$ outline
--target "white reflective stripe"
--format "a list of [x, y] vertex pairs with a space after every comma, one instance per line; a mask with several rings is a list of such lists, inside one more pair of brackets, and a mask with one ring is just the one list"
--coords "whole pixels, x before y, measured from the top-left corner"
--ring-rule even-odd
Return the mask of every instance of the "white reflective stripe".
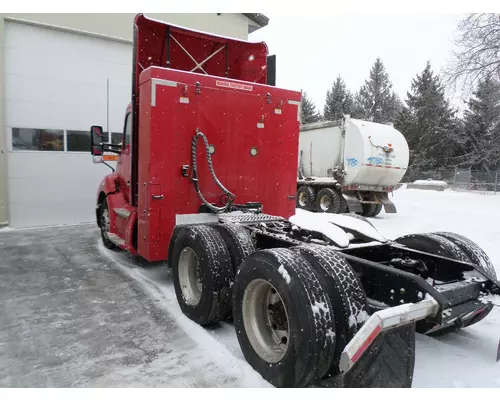
[[190, 225], [206, 223], [218, 223], [219, 219], [218, 215], [206, 213], [199, 213], [197, 214], [176, 214], [176, 225]]
[[339, 366], [342, 372], [348, 372], [360, 358], [380, 332], [409, 324], [413, 322], [427, 318], [427, 317], [436, 315], [439, 309], [439, 304], [433, 298], [429, 298], [418, 303], [405, 304], [378, 311], [371, 316], [344, 349], [341, 357]]
[[297, 105], [297, 121], [301, 122], [300, 121], [301, 103], [300, 101], [288, 100], [288, 103], [292, 105]]
[[156, 106], [156, 86], [159, 85], [173, 87], [177, 87], [177, 82], [173, 81], [155, 78], [150, 79], [152, 83], [151, 85], [152, 89], [151, 100], [151, 106]]

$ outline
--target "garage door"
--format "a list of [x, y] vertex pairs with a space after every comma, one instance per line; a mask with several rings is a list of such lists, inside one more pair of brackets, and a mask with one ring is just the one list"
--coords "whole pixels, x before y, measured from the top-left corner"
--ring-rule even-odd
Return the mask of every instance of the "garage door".
[[120, 143], [125, 109], [130, 98], [132, 48], [130, 44], [17, 23], [7, 22], [5, 26], [5, 93], [8, 148], [10, 222], [12, 227], [27, 227], [91, 222], [95, 220], [95, 196], [98, 185], [103, 176], [111, 171], [105, 165], [93, 164], [89, 149], [89, 129], [92, 124], [102, 125], [106, 131], [109, 119], [109, 141]]

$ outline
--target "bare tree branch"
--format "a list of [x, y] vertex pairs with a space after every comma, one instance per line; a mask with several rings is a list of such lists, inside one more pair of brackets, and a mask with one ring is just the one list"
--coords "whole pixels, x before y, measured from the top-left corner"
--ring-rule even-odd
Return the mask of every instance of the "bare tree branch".
[[486, 13], [479, 14], [470, 14], [459, 22], [457, 29], [459, 34], [455, 42], [458, 50], [453, 52], [452, 61], [444, 73], [444, 82], [449, 86], [455, 87], [460, 84], [464, 96], [469, 96], [472, 92], [477, 82], [488, 77], [500, 78], [500, 14]]

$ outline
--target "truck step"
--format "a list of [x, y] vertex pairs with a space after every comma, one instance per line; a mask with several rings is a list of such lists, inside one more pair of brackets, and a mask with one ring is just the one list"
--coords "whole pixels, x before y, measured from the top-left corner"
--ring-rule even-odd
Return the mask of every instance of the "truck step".
[[113, 209], [116, 215], [127, 220], [130, 215], [131, 213], [132, 212], [124, 208], [115, 208]]
[[120, 247], [125, 245], [125, 240], [120, 237], [119, 235], [112, 233], [108, 233], [108, 237], [111, 242]]

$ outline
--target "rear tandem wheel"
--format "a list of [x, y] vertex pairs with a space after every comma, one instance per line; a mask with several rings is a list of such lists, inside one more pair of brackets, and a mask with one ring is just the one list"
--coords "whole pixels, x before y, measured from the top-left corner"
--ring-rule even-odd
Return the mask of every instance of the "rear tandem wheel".
[[[448, 232], [435, 232], [437, 233], [419, 234], [409, 234], [396, 239], [395, 241], [408, 247], [417, 250], [438, 255], [456, 260], [468, 262], [476, 264], [479, 272], [483, 272], [485, 276], [491, 279], [497, 279], [496, 274], [491, 261], [484, 251], [475, 243], [464, 236]], [[431, 332], [428, 335], [437, 336], [457, 331], [464, 327], [470, 326], [477, 323], [486, 317], [492, 310], [491, 308], [483, 311], [467, 322], [464, 326], [452, 325]], [[417, 332], [424, 334], [435, 327], [424, 320], [417, 323]]]

